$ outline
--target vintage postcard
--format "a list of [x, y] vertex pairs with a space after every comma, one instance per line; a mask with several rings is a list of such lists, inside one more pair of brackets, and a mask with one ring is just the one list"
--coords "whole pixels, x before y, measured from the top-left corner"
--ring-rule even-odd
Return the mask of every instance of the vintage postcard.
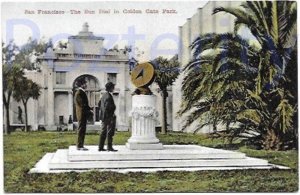
[[139, 1], [104, 0], [100, 1], [7, 1], [1, 3], [2, 71], [2, 89], [3, 187], [3, 193], [37, 193], [172, 192], [298, 192], [298, 100], [297, 5], [297, 1], [235, 1], [171, 0]]

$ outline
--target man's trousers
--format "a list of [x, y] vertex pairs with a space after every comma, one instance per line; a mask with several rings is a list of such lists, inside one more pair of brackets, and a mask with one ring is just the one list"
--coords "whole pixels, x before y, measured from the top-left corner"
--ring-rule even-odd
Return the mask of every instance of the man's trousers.
[[77, 148], [83, 148], [84, 146], [84, 142], [86, 131], [87, 120], [85, 117], [84, 119], [78, 120], [78, 133]]
[[103, 121], [102, 124], [102, 130], [100, 136], [99, 145], [99, 149], [103, 149], [104, 147], [105, 141], [107, 137], [107, 148], [108, 150], [112, 149], [113, 135], [114, 137], [116, 122], [116, 118], [115, 116], [111, 118], [113, 119]]

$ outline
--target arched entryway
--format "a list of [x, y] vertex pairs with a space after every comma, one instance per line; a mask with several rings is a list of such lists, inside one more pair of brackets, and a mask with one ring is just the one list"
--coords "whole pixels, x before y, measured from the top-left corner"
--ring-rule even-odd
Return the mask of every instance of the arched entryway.
[[[91, 75], [81, 75], [74, 80], [73, 85], [73, 95], [75, 95], [76, 89], [77, 91], [76, 84], [77, 80], [83, 78], [83, 77], [86, 79], [87, 83], [87, 88], [85, 89], [89, 102], [89, 106], [93, 109], [94, 115], [92, 118], [88, 119], [88, 124], [93, 124], [97, 121], [99, 121], [99, 112], [98, 103], [100, 99], [100, 91], [99, 82], [97, 78]], [[73, 121], [76, 122], [77, 122], [75, 106], [75, 102], [73, 105]]]

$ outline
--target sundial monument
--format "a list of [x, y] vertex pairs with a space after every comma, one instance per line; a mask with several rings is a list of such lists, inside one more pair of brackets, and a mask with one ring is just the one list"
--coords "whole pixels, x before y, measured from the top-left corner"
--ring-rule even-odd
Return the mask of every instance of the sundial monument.
[[128, 149], [136, 150], [163, 149], [163, 146], [156, 137], [155, 130], [156, 123], [156, 119], [158, 115], [155, 105], [156, 105], [156, 96], [151, 94], [152, 93], [148, 86], [152, 84], [155, 77], [155, 73], [153, 65], [148, 62], [139, 64], [132, 70], [131, 75], [131, 81], [137, 88], [134, 95], [132, 97], [132, 109], [130, 114], [132, 119], [132, 134], [126, 145]]

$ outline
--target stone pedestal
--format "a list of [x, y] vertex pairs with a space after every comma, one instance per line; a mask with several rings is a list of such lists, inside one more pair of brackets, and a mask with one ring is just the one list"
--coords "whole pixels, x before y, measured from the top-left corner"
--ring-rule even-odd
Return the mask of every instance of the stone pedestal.
[[152, 95], [134, 95], [132, 98], [132, 109], [131, 113], [132, 121], [132, 133], [131, 137], [127, 141], [126, 147], [132, 150], [150, 150], [163, 149], [163, 146], [156, 137], [155, 130], [156, 119], [158, 114], [155, 107], [156, 103], [156, 96]]

